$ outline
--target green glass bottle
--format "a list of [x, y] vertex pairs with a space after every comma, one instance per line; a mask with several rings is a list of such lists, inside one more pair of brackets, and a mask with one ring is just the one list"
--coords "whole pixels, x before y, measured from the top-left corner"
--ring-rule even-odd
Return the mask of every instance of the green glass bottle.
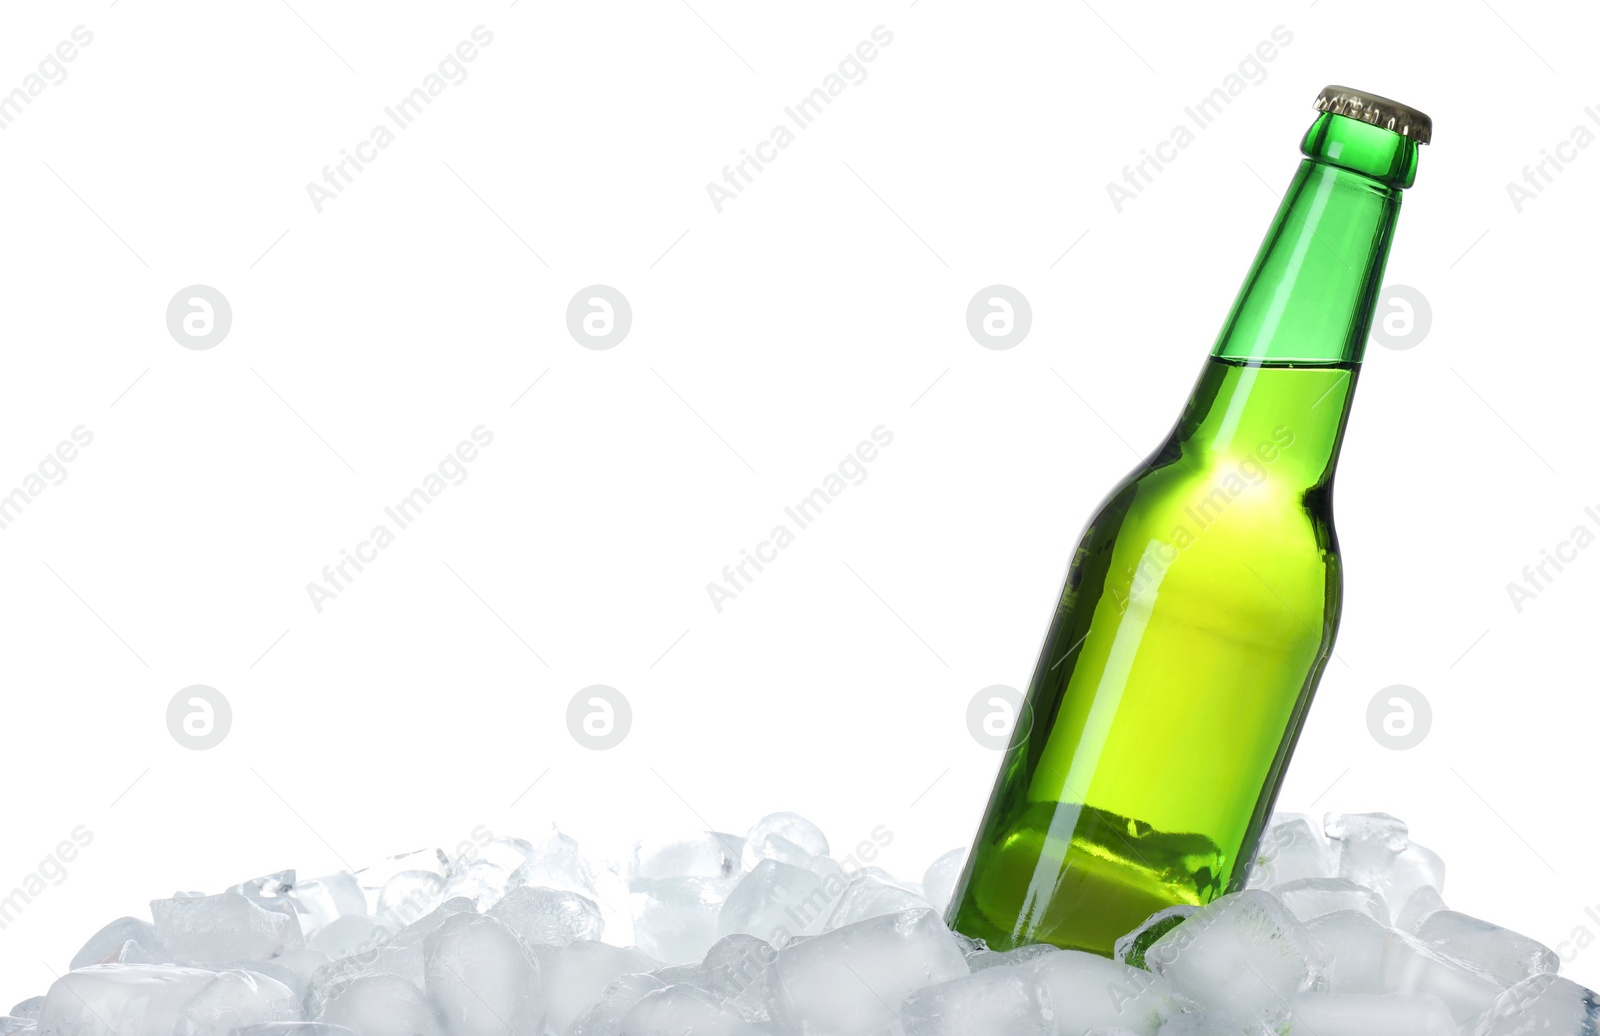
[[992, 795], [949, 911], [950, 926], [999, 950], [1037, 941], [1109, 955], [1116, 940], [1161, 908], [1202, 903], [1241, 886], [1333, 642], [1339, 618], [1342, 574], [1331, 511], [1332, 477], [1401, 201], [1432, 128], [1427, 116], [1378, 96], [1330, 86], [1317, 99], [1319, 115], [1301, 143], [1304, 156], [1177, 426], [1157, 451], [1110, 493], [1082, 536]]

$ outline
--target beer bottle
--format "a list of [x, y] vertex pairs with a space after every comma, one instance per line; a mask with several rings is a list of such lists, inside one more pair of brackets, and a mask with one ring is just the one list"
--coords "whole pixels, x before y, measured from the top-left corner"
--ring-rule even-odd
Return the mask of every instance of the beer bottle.
[[1114, 941], [1166, 906], [1201, 903], [1241, 887], [1321, 674], [1332, 651], [1341, 605], [1341, 562], [1330, 509], [1333, 475], [1401, 201], [1432, 128], [1427, 115], [1375, 94], [1329, 85], [1315, 101], [1319, 114], [1301, 142], [1302, 160], [1181, 416], [1164, 444], [1109, 493], [1082, 535], [986, 811], [949, 909], [950, 926], [999, 950], [1034, 941], [1110, 955]]

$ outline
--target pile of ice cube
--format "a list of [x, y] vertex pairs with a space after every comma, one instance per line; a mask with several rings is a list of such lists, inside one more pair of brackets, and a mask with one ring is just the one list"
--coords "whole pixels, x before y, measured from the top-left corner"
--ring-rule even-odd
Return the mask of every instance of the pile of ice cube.
[[1556, 955], [1533, 940], [1444, 907], [1442, 861], [1410, 840], [1404, 823], [1382, 814], [1329, 815], [1321, 829], [1303, 816], [1280, 815], [1264, 837], [1247, 889], [1202, 906], [1163, 910], [1118, 943], [1116, 960], [1037, 945], [1000, 953], [949, 931], [940, 918], [965, 853], [959, 849], [936, 860], [919, 883], [897, 881], [880, 868], [832, 859], [822, 831], [793, 813], [761, 819], [744, 838], [709, 832], [675, 843], [640, 843], [627, 866], [586, 861], [571, 840], [553, 831], [537, 843], [483, 834], [451, 855], [435, 850], [405, 854], [363, 871], [300, 881], [291, 870], [248, 881], [218, 895], [184, 893], [152, 902], [152, 921], [121, 917], [92, 936], [47, 994], [18, 1004], [0, 1023], [0, 1036], [863, 1036], [1196, 1036], [1282, 1033], [1321, 1036], [1494, 1036], [1597, 1033], [1596, 994], [1556, 975]]

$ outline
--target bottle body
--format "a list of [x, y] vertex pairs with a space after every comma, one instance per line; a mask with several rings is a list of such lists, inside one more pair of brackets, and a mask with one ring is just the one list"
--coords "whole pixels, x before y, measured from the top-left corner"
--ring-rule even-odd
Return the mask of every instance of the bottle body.
[[1162, 448], [1110, 494], [1083, 534], [958, 897], [953, 926], [998, 948], [1040, 941], [1104, 954], [1151, 913], [1177, 903], [1204, 903], [1242, 880], [1243, 852], [1256, 841], [1336, 632], [1342, 583], [1326, 482], [1356, 373], [1353, 365], [1254, 365], [1212, 357], [1206, 365], [1187, 413]]
[[1199, 904], [1241, 886], [1333, 643], [1340, 615], [1342, 568], [1331, 512], [1331, 483], [1403, 189], [1415, 174], [1416, 145], [1399, 134], [1335, 114], [1324, 114], [1302, 141], [1303, 161], [1179, 421], [1164, 444], [1110, 493], [1082, 535], [993, 792], [948, 914], [951, 927], [1000, 949], [1037, 941], [1109, 955], [1115, 942], [1157, 911], [1180, 903]]

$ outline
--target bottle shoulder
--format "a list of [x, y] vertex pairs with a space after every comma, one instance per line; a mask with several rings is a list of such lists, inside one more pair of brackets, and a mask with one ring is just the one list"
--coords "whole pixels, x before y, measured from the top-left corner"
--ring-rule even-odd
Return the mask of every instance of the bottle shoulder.
[[1332, 463], [1308, 466], [1302, 458], [1291, 458], [1286, 448], [1216, 451], [1191, 443], [1168, 443], [1123, 477], [1102, 502], [1100, 511], [1116, 510], [1130, 512], [1168, 507], [1177, 502], [1197, 503], [1210, 501], [1217, 506], [1244, 505], [1246, 513], [1277, 510], [1308, 511], [1315, 517], [1331, 521]]
[[1242, 458], [1199, 450], [1162, 449], [1119, 481], [1099, 506], [1084, 532], [1081, 548], [1092, 552], [1118, 548], [1118, 554], [1140, 555], [1173, 549], [1216, 558], [1298, 554], [1317, 560], [1337, 553], [1328, 480], [1307, 486], [1302, 478], [1257, 457]]

